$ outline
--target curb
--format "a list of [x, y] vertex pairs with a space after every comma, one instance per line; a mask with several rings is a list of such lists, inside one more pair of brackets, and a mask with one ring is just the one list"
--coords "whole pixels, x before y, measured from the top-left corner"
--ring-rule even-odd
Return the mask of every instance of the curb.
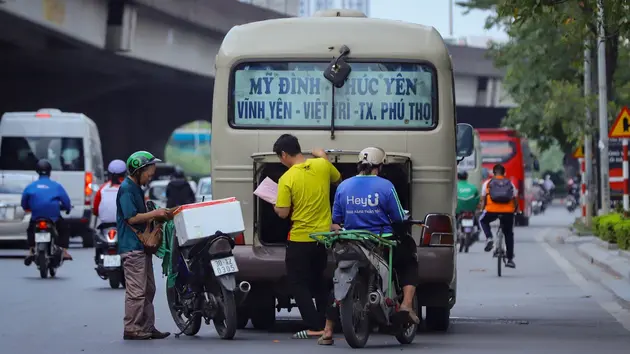
[[[590, 263], [595, 265], [618, 278], [623, 279], [630, 283], [630, 252], [618, 249], [618, 245], [602, 240], [595, 236], [576, 236], [569, 231], [565, 234], [560, 234], [555, 237], [556, 242], [563, 244], [575, 244], [577, 253], [584, 258]], [[546, 241], [549, 242], [548, 238]]]
[[[619, 278], [624, 278], [629, 281], [630, 281], [629, 275], [630, 269], [629, 269], [624, 276], [623, 272], [617, 269], [619, 267], [613, 267], [610, 257], [614, 257], [614, 256], [594, 243], [590, 244], [586, 243], [577, 247], [577, 253], [591, 263], [603, 269], [607, 272]], [[594, 246], [601, 249], [593, 249], [593, 245]]]

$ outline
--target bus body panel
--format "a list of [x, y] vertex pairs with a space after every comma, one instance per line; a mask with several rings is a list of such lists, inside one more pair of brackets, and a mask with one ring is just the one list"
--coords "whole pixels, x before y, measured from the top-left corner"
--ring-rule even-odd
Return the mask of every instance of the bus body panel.
[[[433, 28], [396, 21], [360, 18], [320, 18], [295, 18], [263, 21], [234, 27], [225, 37], [216, 59], [216, 72], [213, 102], [212, 151], [212, 183], [213, 199], [236, 197], [241, 203], [246, 229], [244, 235], [246, 246], [235, 246], [234, 253], [239, 264], [239, 278], [261, 282], [280, 281], [285, 275], [284, 263], [285, 247], [263, 245], [255, 234], [254, 210], [257, 202], [252, 194], [255, 187], [253, 154], [271, 151], [274, 143], [280, 135], [289, 132], [297, 136], [304, 152], [316, 147], [343, 150], [360, 150], [368, 146], [378, 146], [389, 152], [410, 153], [412, 162], [412, 205], [411, 209], [413, 218], [422, 220], [428, 212], [453, 214], [456, 204], [455, 113], [452, 62], [440, 34]], [[347, 60], [350, 65], [357, 61], [375, 61], [427, 63], [433, 67], [437, 76], [437, 126], [432, 130], [350, 130], [336, 129], [332, 139], [330, 129], [313, 130], [288, 127], [280, 128], [240, 129], [229, 125], [231, 85], [233, 68], [245, 62], [322, 61], [328, 63], [342, 45], [347, 45], [351, 52]], [[456, 281], [456, 254], [453, 247], [418, 247], [418, 254], [420, 279], [428, 286], [438, 284], [444, 295], [429, 295], [422, 305], [451, 306], [455, 303]], [[420, 240], [420, 228], [414, 228], [414, 239]]]

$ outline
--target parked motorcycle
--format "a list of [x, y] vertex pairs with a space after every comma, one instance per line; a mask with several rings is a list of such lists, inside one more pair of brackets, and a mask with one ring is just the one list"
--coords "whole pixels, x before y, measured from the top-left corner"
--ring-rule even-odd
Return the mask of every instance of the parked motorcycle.
[[197, 334], [200, 329], [202, 317], [207, 325], [212, 321], [217, 332], [222, 339], [232, 339], [236, 333], [237, 325], [237, 315], [235, 293], [239, 293], [240, 301], [244, 301], [251, 288], [250, 284], [245, 281], [240, 282], [237, 287], [235, 275], [239, 270], [232, 252], [235, 244], [233, 238], [220, 232], [188, 247], [180, 247], [174, 236], [172, 243], [171, 260], [172, 274], [176, 275], [174, 286], [167, 286], [167, 300], [171, 314], [180, 331], [176, 336], [183, 334], [190, 336]]
[[47, 278], [49, 273], [52, 278], [56, 276], [57, 269], [63, 264], [63, 249], [59, 247], [55, 244], [55, 239], [59, 236], [55, 224], [51, 219], [45, 218], [39, 218], [35, 220], [35, 226], [34, 230], [35, 236], [35, 257], [34, 262], [39, 270], [41, 278]]
[[96, 234], [97, 236], [95, 247], [96, 253], [95, 259], [96, 265], [95, 269], [99, 277], [100, 277], [104, 280], [109, 280], [109, 284], [112, 289], [117, 289], [122, 285], [124, 288], [125, 284], [123, 269], [121, 262], [121, 257], [118, 253], [118, 236], [115, 222], [114, 224], [100, 225]]
[[[333, 278], [335, 302], [339, 308], [341, 325], [346, 342], [353, 348], [363, 348], [366, 344], [373, 325], [377, 325], [380, 330], [395, 336], [401, 345], [413, 343], [418, 327], [408, 319], [406, 313], [397, 311], [403, 299], [403, 295], [393, 264], [392, 250], [396, 245], [397, 241], [390, 239], [385, 235], [379, 235], [363, 230], [343, 230], [336, 232], [313, 233], [310, 237], [332, 249], [334, 259], [337, 265]], [[433, 214], [428, 216], [426, 221], [407, 220], [406, 224], [425, 225], [430, 217], [441, 217]], [[417, 298], [414, 298], [413, 309], [418, 313]]]
[[468, 254], [469, 248], [475, 241], [474, 214], [473, 212], [463, 212], [459, 215], [458, 222], [458, 234], [459, 250], [460, 254], [463, 251]]

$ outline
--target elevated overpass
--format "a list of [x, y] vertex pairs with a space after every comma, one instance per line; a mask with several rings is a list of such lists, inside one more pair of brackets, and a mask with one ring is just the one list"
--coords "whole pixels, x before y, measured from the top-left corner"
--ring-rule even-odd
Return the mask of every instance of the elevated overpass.
[[[196, 120], [211, 120], [214, 59], [224, 35], [235, 25], [285, 16], [279, 13], [231, 0], [0, 0], [0, 111], [32, 111], [44, 107], [84, 113], [96, 121], [100, 129], [105, 159], [127, 156], [132, 150], [149, 149], [160, 155], [172, 131], [180, 125]], [[502, 104], [496, 93], [502, 75], [484, 55], [485, 50], [452, 46], [451, 50], [455, 69], [459, 120], [465, 121], [489, 122], [480, 126], [492, 126], [504, 116], [506, 108], [496, 108]], [[480, 95], [479, 80], [486, 82]]]
[[211, 119], [214, 59], [223, 37], [232, 26], [249, 22], [282, 17], [279, 13], [231, 0], [132, 0], [0, 0], [0, 112], [13, 111], [32, 111], [44, 107], [52, 107], [67, 111], [83, 112], [98, 123], [106, 159], [128, 155], [131, 150], [148, 149], [161, 154], [172, 130], [189, 121]]

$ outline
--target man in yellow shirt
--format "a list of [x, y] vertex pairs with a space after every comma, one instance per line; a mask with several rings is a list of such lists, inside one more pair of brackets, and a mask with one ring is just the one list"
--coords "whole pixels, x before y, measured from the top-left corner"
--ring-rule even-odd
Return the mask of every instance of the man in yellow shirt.
[[[287, 243], [285, 262], [289, 287], [308, 329], [294, 334], [295, 339], [304, 339], [322, 336], [325, 322], [325, 312], [328, 305], [329, 292], [325, 283], [324, 274], [327, 264], [327, 252], [324, 246], [310, 238], [309, 234], [316, 232], [326, 232], [330, 230], [331, 222], [330, 188], [332, 183], [337, 184], [341, 179], [340, 173], [328, 160], [324, 150], [320, 149], [312, 151], [314, 158], [308, 159], [304, 156], [297, 138], [289, 134], [282, 134], [273, 146], [273, 150], [278, 156], [282, 164], [289, 168], [279, 179], [277, 200], [274, 209], [278, 216], [282, 218], [290, 217], [292, 224]], [[313, 303], [314, 298], [318, 308]]]

